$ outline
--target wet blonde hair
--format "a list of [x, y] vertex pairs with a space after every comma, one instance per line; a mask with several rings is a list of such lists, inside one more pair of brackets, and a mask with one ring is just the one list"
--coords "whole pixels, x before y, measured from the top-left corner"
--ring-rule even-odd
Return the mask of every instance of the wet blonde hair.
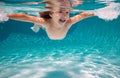
[[[50, 15], [51, 13], [52, 15], [53, 11], [57, 10], [64, 7], [65, 6], [55, 6], [57, 5], [53, 2], [55, 1], [62, 1], [60, 0], [55, 0], [52, 2], [51, 0], [43, 0], [43, 3], [45, 3], [49, 5], [50, 6], [46, 6], [44, 7], [48, 9], [48, 11], [39, 12], [41, 18], [47, 19], [51, 19], [52, 17]], [[67, 7], [66, 6], [66, 8], [67, 8]]]

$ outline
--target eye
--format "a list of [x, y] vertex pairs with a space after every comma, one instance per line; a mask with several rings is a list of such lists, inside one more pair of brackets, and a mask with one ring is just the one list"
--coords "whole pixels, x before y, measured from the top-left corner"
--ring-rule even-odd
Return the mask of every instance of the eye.
[[59, 11], [59, 13], [62, 13], [62, 11]]
[[65, 12], [68, 14], [70, 12]]

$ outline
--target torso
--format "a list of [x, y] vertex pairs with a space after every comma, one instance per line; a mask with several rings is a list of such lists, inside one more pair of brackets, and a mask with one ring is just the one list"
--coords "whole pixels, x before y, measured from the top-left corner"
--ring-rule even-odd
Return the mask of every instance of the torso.
[[68, 29], [66, 27], [60, 28], [54, 28], [49, 26], [49, 27], [46, 28], [46, 31], [50, 39], [58, 39], [56, 40], [61, 39], [62, 39], [66, 36]]
[[57, 27], [53, 25], [52, 24], [47, 22], [48, 23], [42, 24], [42, 27], [44, 27], [49, 38], [53, 40], [59, 40], [65, 38], [66, 35], [71, 25], [70, 23], [66, 23], [65, 26]]

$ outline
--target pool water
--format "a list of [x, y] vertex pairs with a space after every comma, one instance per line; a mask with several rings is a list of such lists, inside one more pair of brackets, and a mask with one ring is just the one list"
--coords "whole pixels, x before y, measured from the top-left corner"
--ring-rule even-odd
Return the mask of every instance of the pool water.
[[[1, 22], [0, 25], [0, 78], [120, 78], [120, 25], [120, 16], [119, 16], [115, 19], [109, 21], [101, 19], [96, 16], [95, 16], [83, 20], [73, 25], [70, 29], [65, 38], [66, 39], [60, 40], [50, 40], [47, 36], [46, 32], [42, 29], [37, 33], [35, 33], [29, 28], [33, 26], [33, 23], [29, 23], [23, 22], [10, 20], [5, 22]], [[87, 1], [83, 3], [84, 4], [72, 8], [77, 9], [91, 10], [104, 7], [109, 2], [120, 3], [119, 0], [97, 0], [95, 1]], [[22, 10], [24, 5], [16, 5], [17, 0], [5, 0], [5, 3], [1, 2], [2, 5], [0, 7], [8, 7], [9, 5], [10, 10], [15, 10], [14, 12], [26, 12], [30, 13], [32, 8], [29, 8], [30, 11], [29, 11], [25, 8]], [[73, 16], [77, 14], [78, 14], [78, 12], [74, 12], [69, 15]], [[29, 7], [33, 6], [35, 8], [39, 7], [35, 5], [29, 5]], [[40, 11], [44, 10], [45, 9], [40, 9]], [[12, 13], [13, 11], [8, 11]], [[45, 6], [43, 5], [38, 5], [41, 6]], [[37, 11], [39, 10], [38, 8]]]

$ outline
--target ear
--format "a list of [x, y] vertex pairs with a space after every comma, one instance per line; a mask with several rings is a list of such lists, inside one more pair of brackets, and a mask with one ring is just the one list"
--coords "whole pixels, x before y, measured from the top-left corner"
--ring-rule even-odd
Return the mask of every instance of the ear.
[[49, 16], [52, 17], [53, 17], [53, 13], [49, 13]]

